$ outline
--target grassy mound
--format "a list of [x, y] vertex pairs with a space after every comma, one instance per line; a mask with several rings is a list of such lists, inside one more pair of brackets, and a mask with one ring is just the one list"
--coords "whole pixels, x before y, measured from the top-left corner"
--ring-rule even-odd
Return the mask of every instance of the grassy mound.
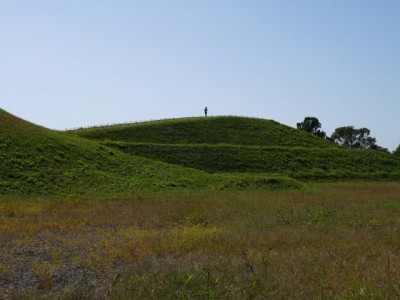
[[316, 148], [334, 148], [338, 146], [327, 141], [271, 120], [267, 120], [254, 118], [234, 117], [228, 116], [224, 117], [188, 118], [123, 125], [119, 125], [74, 131], [80, 136], [92, 139], [118, 141], [131, 142], [171, 144], [231, 144], [242, 145], [265, 146], [311, 147]]
[[344, 148], [328, 141], [270, 120], [238, 117], [211, 117], [209, 118], [189, 118], [102, 127], [75, 131], [79, 136], [102, 141], [107, 145], [131, 154], [177, 165], [194, 168], [210, 172], [258, 172], [280, 174], [297, 178], [308, 179], [400, 179], [400, 160], [391, 154], [369, 150], [356, 150]]
[[223, 185], [232, 179], [226, 177], [213, 177], [203, 171], [163, 163], [140, 157], [127, 154], [100, 144], [98, 141], [91, 141], [69, 133], [53, 131], [27, 122], [0, 109], [0, 194], [94, 194], [139, 193], [143, 190], [149, 190], [156, 191], [165, 189], [178, 188], [192, 189], [199, 188], [216, 188]]
[[117, 143], [109, 143], [108, 145], [115, 147], [125, 152], [174, 164], [203, 170], [210, 172], [262, 172], [283, 174], [298, 178], [309, 179], [345, 179], [349, 178], [368, 179], [400, 179], [400, 160], [393, 155], [372, 150], [353, 150], [341, 147], [333, 148], [276, 147], [265, 147], [222, 145], [173, 145], [151, 144]]

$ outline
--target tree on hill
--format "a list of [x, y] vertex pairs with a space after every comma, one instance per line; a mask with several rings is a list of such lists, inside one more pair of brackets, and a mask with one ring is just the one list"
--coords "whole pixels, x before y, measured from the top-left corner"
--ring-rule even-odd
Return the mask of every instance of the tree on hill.
[[389, 153], [390, 153], [389, 149], [387, 148], [385, 148], [375, 144], [376, 145], [372, 145], [370, 149], [384, 152]]
[[395, 151], [393, 153], [394, 155], [400, 157], [400, 144], [399, 144]]
[[305, 117], [304, 121], [302, 122], [297, 123], [297, 129], [307, 132], [311, 134], [319, 137], [324, 138], [326, 137], [326, 133], [325, 132], [320, 130], [321, 126], [321, 124], [317, 118], [313, 117]]
[[350, 148], [371, 149], [379, 150], [383, 148], [376, 145], [376, 139], [370, 136], [370, 130], [366, 128], [361, 128], [357, 129], [352, 126], [346, 126], [340, 127], [335, 129], [334, 133], [331, 135], [331, 139], [336, 143]]

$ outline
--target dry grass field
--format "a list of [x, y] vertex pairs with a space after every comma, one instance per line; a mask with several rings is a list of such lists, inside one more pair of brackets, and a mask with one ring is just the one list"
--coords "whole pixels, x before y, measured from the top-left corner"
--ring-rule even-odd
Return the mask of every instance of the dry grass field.
[[395, 299], [400, 297], [400, 184], [396, 183], [325, 183], [313, 184], [306, 191], [241, 191], [199, 192], [144, 195], [133, 199], [69, 200], [51, 198], [35, 199], [1, 198], [0, 203], [0, 299], [25, 299], [158, 299], [162, 298], [183, 299], [261, 299], [269, 298], [318, 299]]

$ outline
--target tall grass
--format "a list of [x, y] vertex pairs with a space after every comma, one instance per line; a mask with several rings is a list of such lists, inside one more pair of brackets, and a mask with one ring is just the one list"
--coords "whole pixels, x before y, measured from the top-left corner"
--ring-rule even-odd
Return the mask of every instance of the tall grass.
[[24, 200], [10, 201], [3, 198], [0, 203], [0, 297], [30, 298], [51, 297], [72, 299], [89, 298], [123, 299], [127, 298], [150, 299], [170, 298], [191, 299], [295, 298], [300, 299], [325, 298], [400, 298], [400, 218], [400, 186], [396, 183], [322, 183], [302, 191], [222, 191], [174, 192], [115, 200], [88, 200], [40, 199], [28, 202]]

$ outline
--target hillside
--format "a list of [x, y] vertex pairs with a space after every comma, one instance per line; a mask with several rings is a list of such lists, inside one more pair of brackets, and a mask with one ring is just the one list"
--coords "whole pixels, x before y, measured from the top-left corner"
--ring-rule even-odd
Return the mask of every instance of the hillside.
[[333, 148], [278, 147], [223, 145], [192, 145], [188, 144], [184, 145], [152, 144], [126, 143], [119, 142], [106, 144], [125, 152], [178, 165], [199, 169], [209, 172], [255, 172], [278, 173], [301, 179], [346, 179], [350, 178], [367, 179], [400, 179], [400, 160], [393, 155], [372, 150], [354, 150], [341, 147]]
[[264, 172], [272, 174], [282, 174], [301, 179], [392, 179], [396, 180], [400, 178], [400, 160], [391, 154], [370, 150], [355, 150], [342, 147], [328, 141], [271, 120], [237, 117], [205, 117], [167, 120], [95, 128], [75, 131], [79, 136], [102, 141], [106, 145], [127, 153], [177, 165], [198, 169], [213, 173], [246, 172]]
[[[82, 138], [73, 134], [53, 131], [33, 124], [23, 120], [0, 109], [0, 194], [91, 194], [136, 193], [144, 189], [157, 190], [176, 188], [227, 188], [234, 187], [242, 182], [249, 185], [276, 187], [276, 183], [267, 181], [274, 177], [266, 176], [239, 175], [235, 176], [212, 176], [202, 171], [159, 162], [136, 156], [129, 155], [96, 142]], [[286, 178], [277, 178], [278, 182], [282, 182], [282, 186], [301, 187], [298, 183]], [[263, 185], [262, 179], [266, 180]]]
[[80, 130], [74, 131], [80, 136], [92, 139], [144, 143], [171, 144], [227, 144], [257, 146], [275, 146], [298, 147], [327, 148], [338, 147], [334, 144], [290, 127], [271, 120], [253, 118], [222, 116], [223, 117], [191, 118], [187, 118], [156, 121], [96, 128]]
[[207, 188], [212, 189], [241, 188], [300, 188], [301, 184], [289, 177], [303, 179], [400, 179], [400, 159], [390, 154], [369, 150], [353, 150], [340, 147], [327, 141], [270, 120], [233, 117], [191, 118], [106, 127], [68, 132], [57, 132], [25, 121], [0, 109], [0, 194], [92, 194], [139, 193], [144, 190], [185, 189]]

